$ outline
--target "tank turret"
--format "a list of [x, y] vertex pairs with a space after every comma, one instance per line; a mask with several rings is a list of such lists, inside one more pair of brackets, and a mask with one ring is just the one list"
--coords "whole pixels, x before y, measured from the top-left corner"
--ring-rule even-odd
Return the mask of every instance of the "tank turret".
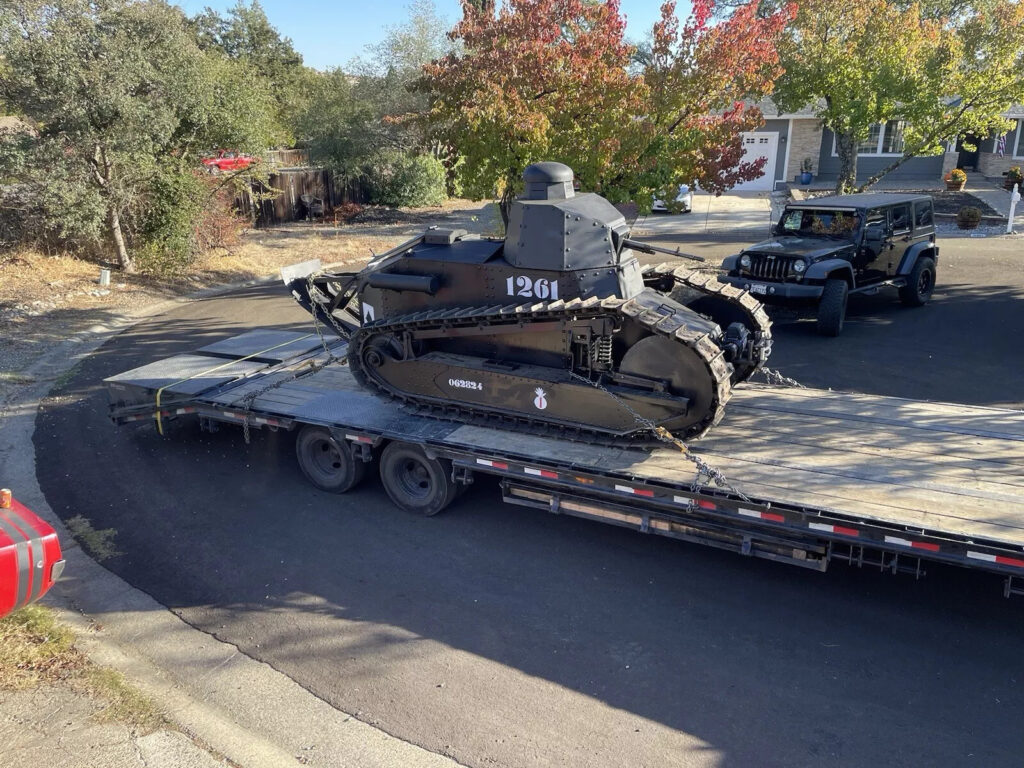
[[619, 242], [630, 232], [624, 216], [604, 198], [592, 193], [575, 194], [573, 187], [573, 171], [567, 166], [553, 161], [530, 165], [523, 174], [526, 190], [525, 195], [512, 202], [505, 241], [505, 258], [513, 266], [530, 269], [545, 269], [562, 271], [612, 266], [619, 262]]

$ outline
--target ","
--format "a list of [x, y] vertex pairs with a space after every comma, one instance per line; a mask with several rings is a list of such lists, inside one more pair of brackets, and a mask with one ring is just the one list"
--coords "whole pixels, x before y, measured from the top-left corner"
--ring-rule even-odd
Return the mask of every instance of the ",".
[[[689, 185], [685, 184], [680, 184], [674, 207], [678, 207], [679, 211], [685, 213], [692, 211], [693, 203], [693, 192]], [[663, 200], [657, 199], [653, 199], [651, 210], [659, 212], [666, 212], [670, 209]]]
[[[629, 436], [657, 425], [684, 439], [704, 435], [722, 418], [734, 385], [748, 378], [767, 358], [772, 344], [767, 316], [754, 297], [682, 267], [645, 275], [635, 252], [688, 255], [634, 241], [623, 215], [603, 196], [575, 192], [573, 170], [559, 162], [540, 162], [524, 169], [525, 194], [511, 204], [506, 238], [486, 238], [435, 227], [379, 256], [359, 272], [321, 272], [313, 265], [290, 269], [286, 282], [299, 304], [349, 343], [348, 361], [356, 381], [379, 396], [417, 404], [452, 419], [474, 422], [508, 419], [530, 430], [564, 426], [601, 439]], [[449, 385], [451, 380], [480, 382], [480, 389]], [[618, 399], [609, 407], [609, 391]]]
[[51, 526], [17, 500], [9, 489], [0, 489], [0, 617], [40, 599], [61, 576], [65, 564], [56, 532]]
[[[378, 397], [355, 381], [351, 367], [340, 362], [350, 353], [347, 341], [310, 332], [258, 329], [106, 378], [113, 423], [154, 425], [168, 432], [172, 444], [200, 436], [190, 420], [209, 432], [234, 427], [252, 439], [257, 430], [295, 432], [295, 454], [304, 477], [321, 491], [325, 514], [345, 514], [366, 497], [339, 503], [330, 494], [345, 494], [376, 473], [392, 503], [411, 514], [433, 516], [455, 502], [468, 485], [492, 486], [505, 502], [598, 521], [819, 571], [836, 562], [920, 575], [932, 561], [1003, 575], [1004, 594], [1024, 594], [1024, 487], [1006, 482], [1006, 465], [1024, 465], [1024, 414], [1014, 411], [809, 389], [744, 385], [736, 388], [734, 407], [708, 436], [683, 452], [676, 445], [584, 442], [569, 428], [551, 428], [535, 434], [494, 418], [489, 425], [468, 424]], [[546, 412], [559, 404], [545, 391]], [[963, 483], [964, 467], [971, 467], [972, 483]], [[290, 483], [284, 469], [273, 482]]]
[[202, 159], [203, 165], [212, 173], [240, 170], [247, 168], [255, 162], [255, 158], [249, 155], [229, 150], [221, 150], [216, 153]]
[[817, 305], [817, 328], [822, 335], [837, 336], [843, 329], [848, 297], [857, 293], [875, 293], [883, 287], [895, 287], [904, 306], [919, 307], [929, 300], [935, 285], [939, 248], [935, 239], [933, 200], [928, 195], [874, 193], [823, 197], [787, 205], [773, 229], [773, 237], [723, 260], [724, 282], [751, 292], [765, 303]]

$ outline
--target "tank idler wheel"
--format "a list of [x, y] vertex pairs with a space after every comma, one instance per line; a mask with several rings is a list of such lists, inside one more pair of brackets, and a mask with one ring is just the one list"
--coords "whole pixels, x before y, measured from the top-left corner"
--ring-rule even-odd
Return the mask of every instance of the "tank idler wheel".
[[825, 283], [818, 310], [817, 319], [817, 329], [819, 334], [831, 337], [836, 337], [841, 333], [844, 323], [848, 299], [849, 286], [844, 279], [828, 279]]
[[619, 367], [621, 373], [656, 381], [667, 382], [669, 394], [687, 398], [688, 404], [685, 409], [680, 405], [680, 414], [664, 425], [672, 431], [684, 430], [706, 420], [712, 412], [717, 394], [716, 384], [704, 360], [695, 350], [671, 339], [661, 336], [648, 336], [633, 344], [623, 357]]
[[419, 447], [399, 442], [392, 442], [383, 451], [380, 462], [380, 475], [385, 490], [395, 505], [408, 512], [428, 516], [434, 515], [445, 509], [457, 496], [458, 488], [452, 477], [452, 469], [450, 461], [428, 457]]
[[310, 425], [302, 427], [296, 441], [296, 452], [299, 465], [303, 473], [312, 484], [321, 490], [334, 493], [344, 493], [352, 489], [362, 481], [366, 473], [367, 464], [359, 458], [355, 456], [347, 443], [337, 441], [326, 428]]

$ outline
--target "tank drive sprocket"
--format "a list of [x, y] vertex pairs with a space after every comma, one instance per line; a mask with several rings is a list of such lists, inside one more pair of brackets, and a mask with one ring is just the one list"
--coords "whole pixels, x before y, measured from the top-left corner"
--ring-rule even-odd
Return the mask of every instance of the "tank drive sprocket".
[[[642, 274], [646, 285], [669, 295], [674, 295], [688, 307], [718, 323], [725, 331], [727, 348], [731, 344], [732, 383], [736, 384], [746, 380], [767, 361], [772, 348], [771, 321], [763, 305], [749, 292], [720, 281], [712, 274], [666, 263], [644, 267]], [[746, 347], [747, 355], [743, 355], [745, 336], [751, 341]], [[676, 294], [689, 293], [688, 299]]]

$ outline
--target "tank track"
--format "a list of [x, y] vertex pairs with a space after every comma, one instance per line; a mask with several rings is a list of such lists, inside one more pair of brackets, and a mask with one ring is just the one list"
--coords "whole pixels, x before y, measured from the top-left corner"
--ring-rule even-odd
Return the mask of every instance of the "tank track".
[[675, 286], [689, 287], [705, 294], [721, 297], [745, 315], [747, 326], [754, 332], [756, 349], [754, 365], [738, 371], [733, 377], [733, 384], [746, 380], [764, 364], [770, 354], [772, 344], [771, 321], [762, 304], [747, 291], [720, 281], [712, 274], [682, 267], [675, 267], [668, 263], [644, 266], [641, 273], [645, 283], [668, 295]]
[[[384, 397], [412, 405], [418, 414], [467, 423], [509, 427], [593, 442], [609, 440], [609, 433], [581, 426], [574, 429], [524, 415], [509, 416], [463, 403], [431, 403], [386, 388], [363, 370], [361, 353], [364, 341], [381, 334], [392, 335], [419, 330], [474, 328], [482, 324], [502, 325], [563, 320], [576, 321], [617, 313], [644, 326], [649, 332], [669, 338], [692, 349], [702, 360], [713, 384], [714, 397], [706, 418], [685, 430], [684, 439], [699, 439], [721, 420], [732, 391], [732, 366], [725, 361], [723, 351], [710, 334], [687, 327], [685, 319], [674, 314], [669, 316], [645, 307], [635, 299], [603, 298], [592, 297], [587, 299], [561, 300], [518, 305], [459, 308], [424, 311], [368, 323], [353, 334], [350, 344], [348, 362], [357, 381]], [[638, 433], [647, 426], [638, 421]], [[621, 436], [612, 442], [623, 445]]]

